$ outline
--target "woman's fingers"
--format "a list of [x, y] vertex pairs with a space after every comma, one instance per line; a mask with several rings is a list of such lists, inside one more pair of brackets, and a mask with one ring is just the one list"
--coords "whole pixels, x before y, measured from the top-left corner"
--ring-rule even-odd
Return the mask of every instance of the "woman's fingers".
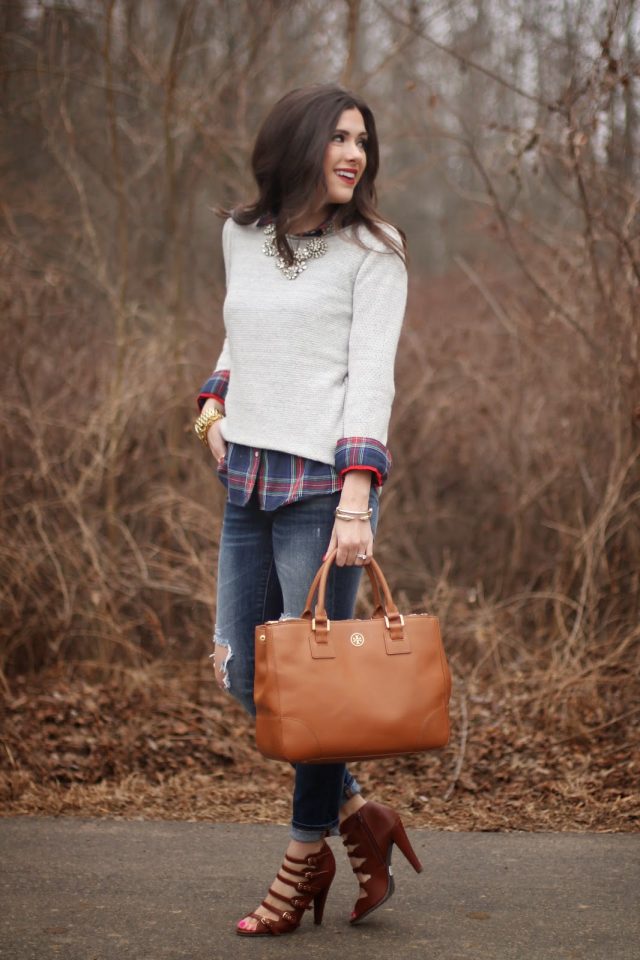
[[373, 553], [373, 540], [366, 542], [360, 546], [356, 553], [354, 564], [361, 566], [369, 564]]
[[336, 565], [341, 566], [362, 565], [368, 562], [373, 553], [373, 537], [370, 523], [361, 521], [347, 521], [335, 520], [334, 531], [332, 535], [332, 543], [335, 536], [337, 548]]
[[322, 558], [323, 563], [329, 554], [337, 547], [337, 543], [336, 525], [334, 521], [334, 526], [332, 532], [329, 544], [325, 553]]
[[226, 455], [226, 443], [221, 433], [220, 420], [216, 420], [212, 425], [207, 432], [207, 440], [210, 451], [218, 463], [222, 461]]
[[373, 555], [373, 535], [371, 534], [369, 539], [368, 539], [364, 548], [360, 551], [361, 555], [357, 562], [361, 563], [363, 565], [368, 565], [370, 562]]

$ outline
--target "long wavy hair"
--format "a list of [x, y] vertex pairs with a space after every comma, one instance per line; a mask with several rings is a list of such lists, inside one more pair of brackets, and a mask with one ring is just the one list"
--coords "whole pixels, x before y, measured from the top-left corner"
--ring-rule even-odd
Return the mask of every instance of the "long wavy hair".
[[[293, 252], [287, 238], [293, 223], [308, 212], [312, 203], [317, 202], [317, 189], [327, 191], [323, 168], [325, 153], [343, 111], [355, 108], [362, 114], [367, 134], [365, 170], [348, 203], [331, 205], [335, 230], [350, 226], [364, 226], [392, 252], [406, 260], [406, 237], [399, 229], [401, 242], [397, 241], [382, 228], [391, 224], [377, 211], [375, 181], [379, 167], [379, 148], [374, 115], [368, 106], [361, 98], [337, 85], [323, 84], [297, 88], [283, 96], [273, 107], [263, 122], [257, 135], [251, 158], [252, 169], [259, 191], [256, 201], [221, 212], [223, 216], [231, 216], [237, 224], [248, 225], [263, 217], [272, 217], [276, 230], [276, 241], [279, 252], [288, 264], [293, 263]], [[355, 239], [362, 245], [356, 228]]]

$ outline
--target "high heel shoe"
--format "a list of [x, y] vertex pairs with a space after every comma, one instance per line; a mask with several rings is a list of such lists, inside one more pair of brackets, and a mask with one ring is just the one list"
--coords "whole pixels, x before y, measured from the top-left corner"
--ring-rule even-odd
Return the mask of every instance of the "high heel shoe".
[[344, 820], [339, 829], [349, 855], [364, 860], [359, 866], [352, 869], [355, 874], [369, 875], [367, 880], [359, 880], [360, 886], [365, 895], [357, 900], [350, 919], [352, 924], [361, 920], [384, 903], [393, 894], [395, 886], [391, 864], [392, 847], [395, 843], [417, 873], [422, 872], [422, 866], [410, 843], [399, 815], [390, 808], [373, 801], [367, 801], [359, 810]]
[[295, 896], [288, 897], [269, 888], [268, 895], [288, 906], [282, 910], [263, 899], [261, 906], [278, 915], [278, 920], [252, 913], [247, 916], [259, 920], [255, 929], [244, 929], [237, 925], [236, 932], [244, 936], [267, 935], [279, 935], [292, 932], [298, 927], [305, 912], [313, 902], [315, 924], [321, 924], [326, 901], [336, 868], [334, 856], [329, 846], [324, 841], [321, 850], [300, 860], [286, 854], [286, 860], [306, 869], [294, 870], [283, 863], [276, 879], [297, 891]]

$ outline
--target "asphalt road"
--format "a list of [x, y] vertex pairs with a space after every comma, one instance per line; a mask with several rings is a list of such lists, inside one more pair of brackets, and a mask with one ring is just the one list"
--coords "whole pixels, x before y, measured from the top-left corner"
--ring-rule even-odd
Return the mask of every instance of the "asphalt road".
[[277, 869], [287, 838], [286, 827], [155, 821], [131, 821], [20, 817], [0, 819], [0, 957], [4, 960], [232, 960], [271, 958], [362, 960], [419, 958], [438, 960], [640, 960], [640, 836], [628, 834], [453, 833], [416, 830], [409, 832], [426, 870], [415, 875], [397, 849], [393, 852], [397, 894], [360, 926], [351, 927], [346, 920], [358, 890], [339, 839], [331, 839], [339, 869], [328, 899], [323, 926], [314, 927], [309, 913], [294, 935], [256, 939], [240, 938], [234, 934], [235, 921], [258, 905]]

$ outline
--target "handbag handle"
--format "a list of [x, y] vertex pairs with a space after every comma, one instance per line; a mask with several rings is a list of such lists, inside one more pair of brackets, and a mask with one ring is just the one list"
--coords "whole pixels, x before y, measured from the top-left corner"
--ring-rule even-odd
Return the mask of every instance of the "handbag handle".
[[[384, 617], [388, 629], [393, 640], [404, 640], [404, 620], [393, 600], [389, 586], [376, 560], [372, 557], [369, 564], [365, 566], [372, 587], [375, 603], [374, 618]], [[328, 556], [317, 572], [308, 593], [302, 618], [312, 620], [312, 628], [318, 641], [325, 640], [330, 627], [330, 622], [327, 617], [325, 603], [327, 579], [331, 567], [337, 555], [337, 547]], [[318, 594], [314, 617], [311, 616], [311, 606], [317, 589]]]
[[[371, 584], [374, 602], [373, 619], [382, 619], [386, 611], [381, 597], [379, 584], [370, 564], [364, 567], [368, 575]], [[310, 620], [312, 618], [311, 609], [311, 605], [318, 588], [319, 583], [324, 567], [324, 563], [321, 564], [316, 573], [309, 589], [304, 609], [302, 614], [302, 618]], [[334, 550], [334, 557], [338, 550]]]

